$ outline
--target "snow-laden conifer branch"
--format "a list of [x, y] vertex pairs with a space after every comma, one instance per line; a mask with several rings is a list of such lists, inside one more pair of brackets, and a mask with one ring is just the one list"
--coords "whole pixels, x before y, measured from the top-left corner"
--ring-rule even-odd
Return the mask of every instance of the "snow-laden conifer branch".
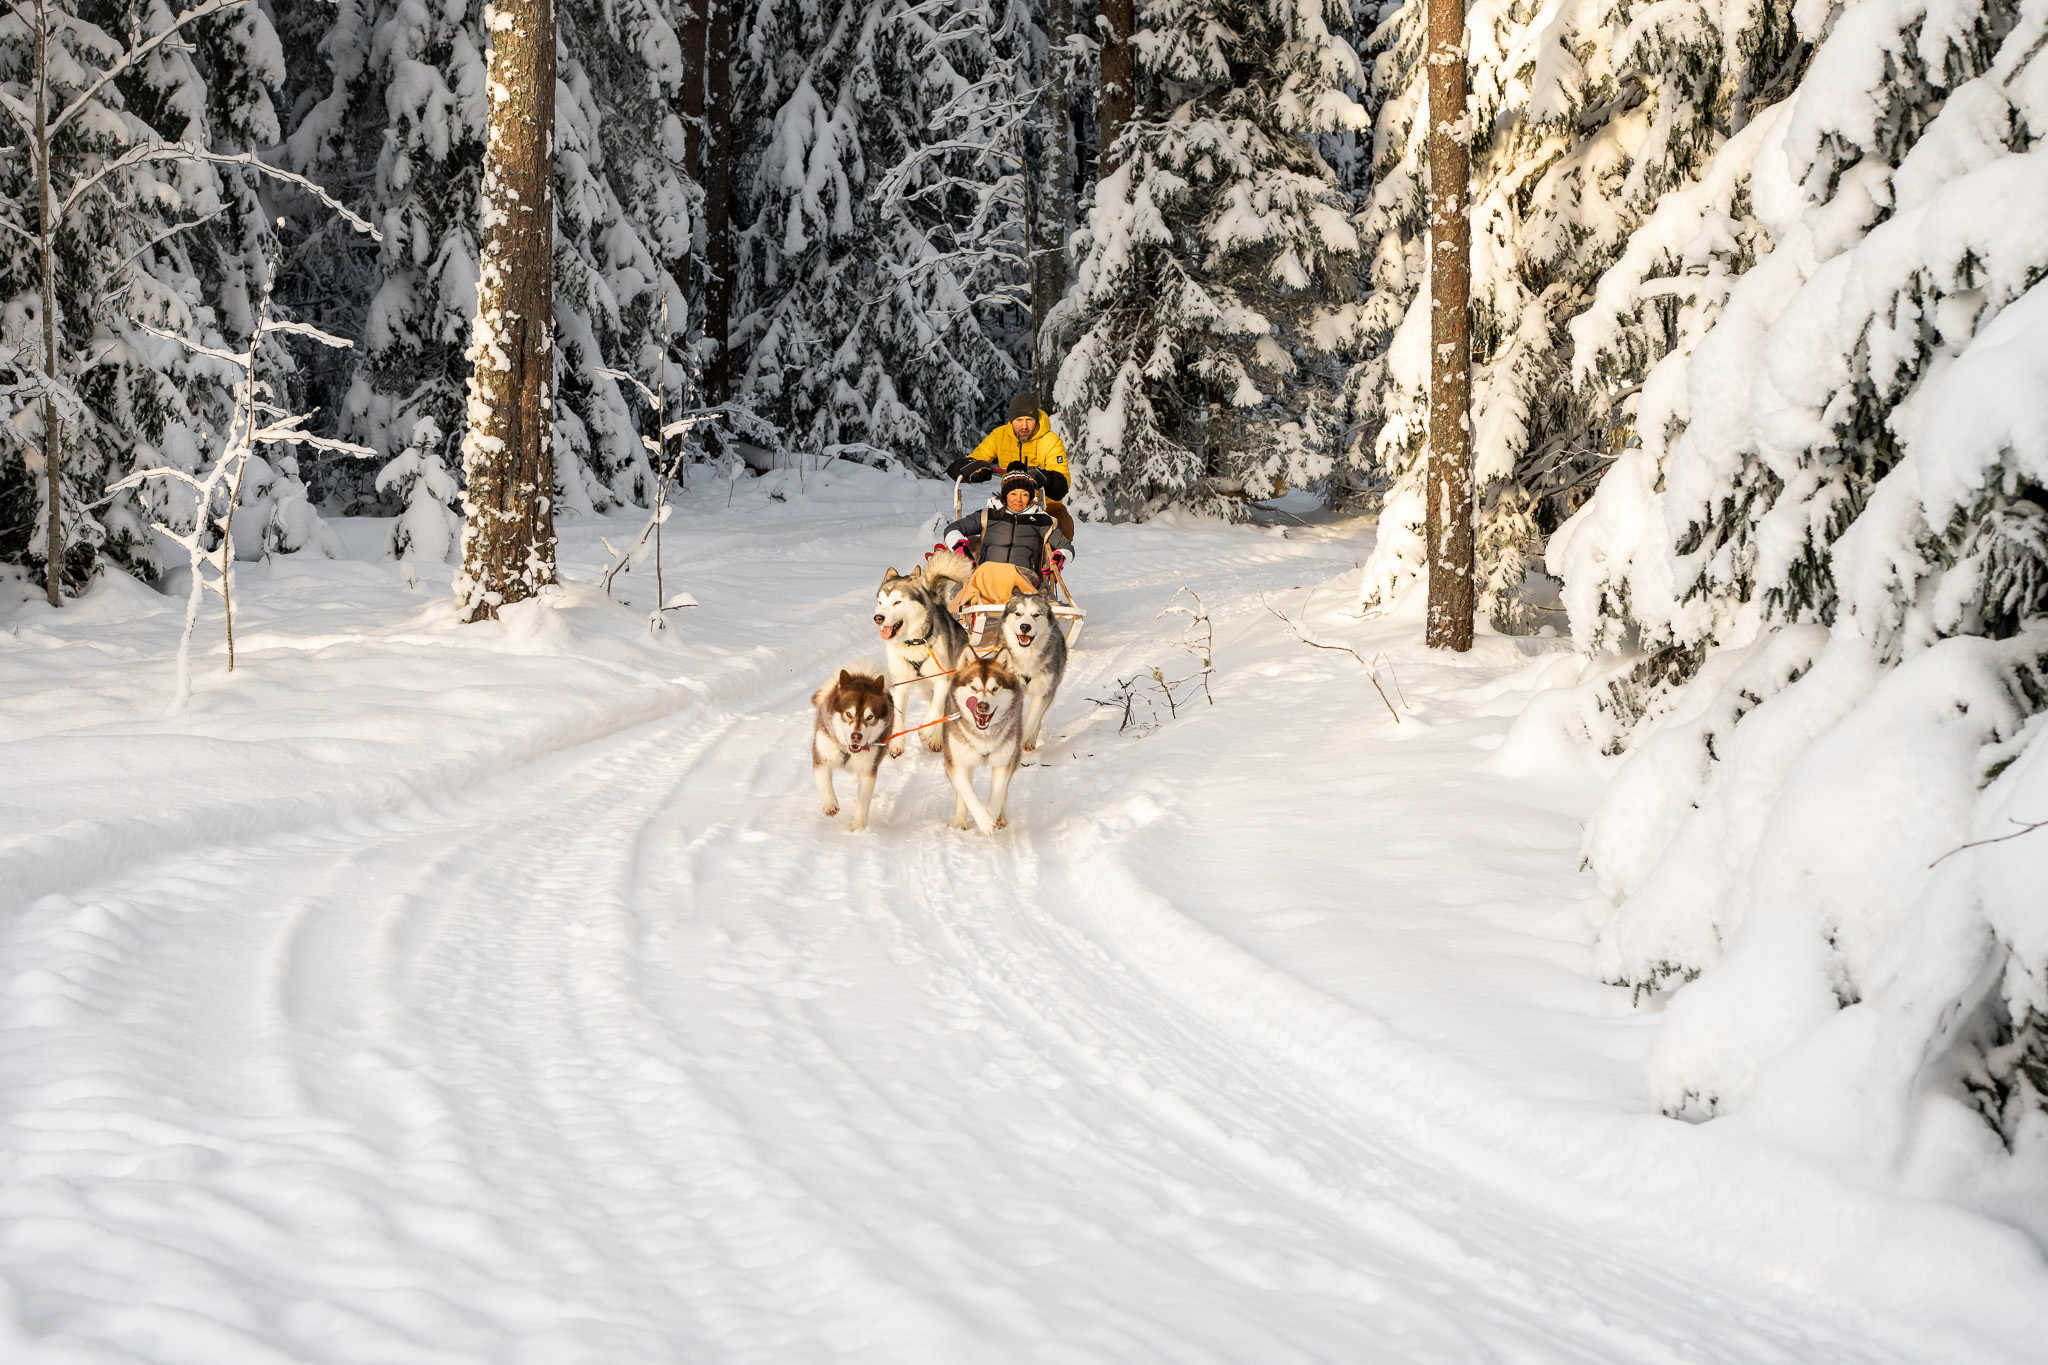
[[128, 149], [76, 183], [58, 205], [60, 214], [69, 215], [83, 197], [114, 174], [151, 161], [179, 160], [245, 167], [269, 179], [291, 184], [311, 194], [325, 207], [376, 242], [383, 240], [380, 231], [371, 223], [345, 206], [309, 178], [257, 159], [253, 151], [236, 154], [218, 153], [189, 142], [145, 144]]
[[165, 28], [129, 48], [47, 122], [43, 136], [53, 138], [66, 125], [93, 105], [102, 91], [164, 45], [180, 39], [186, 26], [207, 17], [252, 4], [255, 0], [204, 0], [199, 4], [174, 16]]

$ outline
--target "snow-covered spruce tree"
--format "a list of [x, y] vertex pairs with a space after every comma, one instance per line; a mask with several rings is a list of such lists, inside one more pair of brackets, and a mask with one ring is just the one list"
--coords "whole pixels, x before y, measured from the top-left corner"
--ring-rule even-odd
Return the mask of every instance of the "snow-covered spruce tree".
[[[422, 418], [446, 433], [462, 430], [469, 368], [464, 356], [477, 293], [477, 217], [485, 112], [481, 4], [343, 0], [319, 45], [332, 75], [324, 91], [307, 90], [288, 144], [295, 164], [335, 187], [360, 186], [358, 207], [386, 230], [383, 249], [367, 260], [310, 217], [300, 226], [282, 299], [328, 300], [321, 325], [364, 340], [354, 363], [315, 376], [305, 406], [335, 406], [341, 433], [398, 460]], [[668, 100], [683, 74], [671, 7], [653, 4], [619, 8], [576, 0], [558, 9], [555, 298], [557, 488], [563, 509], [586, 512], [647, 496], [651, 478], [638, 438], [647, 418], [634, 395], [602, 371], [647, 371], [658, 354], [661, 290], [675, 288], [665, 265], [686, 256], [696, 190], [682, 174], [683, 135]], [[328, 467], [319, 485], [328, 495], [361, 505], [394, 486], [378, 468]], [[678, 332], [684, 315], [676, 292], [672, 312]]]
[[454, 510], [460, 487], [446, 460], [447, 438], [428, 416], [420, 418], [406, 447], [380, 470], [377, 479], [379, 491], [387, 490], [402, 500], [403, 509], [392, 525], [387, 549], [393, 557], [418, 567], [449, 562], [461, 533], [461, 520]]
[[[1588, 732], [1629, 755], [1588, 832], [1587, 854], [1618, 908], [1601, 933], [1602, 973], [1639, 991], [1670, 992], [1648, 1079], [1666, 1111], [1701, 1117], [1736, 1109], [1889, 1165], [1916, 1160], [1933, 1174], [1958, 1151], [2006, 1145], [2018, 1166], [2048, 1156], [2048, 839], [2027, 833], [2048, 792], [2048, 274], [2048, 0], [1864, 0], [1833, 18], [1795, 95], [1723, 146], [1696, 187], [1668, 197], [1634, 237], [1576, 330], [1583, 373], [1630, 362], [1631, 330], [1647, 310], [1665, 321], [1633, 418], [1638, 439], [1550, 547], [1582, 646], [1614, 652], [1622, 685], [1588, 688]], [[1973, 1107], [1992, 1133], [1943, 1118]]]
[[[1027, 372], [1028, 320], [1016, 316], [1024, 291], [1021, 194], [986, 194], [1008, 175], [997, 107], [1008, 93], [987, 82], [996, 34], [1013, 43], [1029, 33], [1018, 9], [984, 0], [877, 0], [831, 8], [801, 0], [764, 0], [742, 13], [736, 125], [753, 148], [743, 165], [733, 343], [745, 362], [741, 391], [792, 440], [812, 448], [862, 443], [933, 469], [970, 447], [990, 425], [992, 404]], [[887, 193], [881, 188], [892, 167], [912, 167]], [[992, 245], [1006, 233], [1018, 238], [1015, 251]]]
[[[1731, 7], [1699, 2], [1532, 7], [1495, 0], [1475, 0], [1466, 13], [1471, 77], [1473, 424], [1481, 608], [1503, 629], [1532, 625], [1518, 591], [1546, 533], [1576, 507], [1627, 433], [1629, 417], [1611, 401], [1642, 378], [1622, 365], [1593, 386], [1573, 385], [1571, 319], [1591, 303], [1594, 282], [1621, 251], [1630, 231], [1671, 191], [1694, 183], [1717, 147], [1791, 87], [1808, 51], [1792, 29], [1790, 0]], [[1376, 178], [1362, 232], [1374, 250], [1364, 328], [1371, 355], [1347, 384], [1356, 460], [1384, 487], [1380, 536], [1361, 589], [1367, 605], [1384, 602], [1421, 573], [1423, 444], [1427, 407], [1429, 305], [1425, 254], [1426, 124], [1422, 54], [1423, 0], [1388, 7], [1371, 40]]]
[[[631, 385], [608, 376], [606, 371], [653, 375], [662, 352], [679, 344], [687, 322], [682, 293], [668, 271], [689, 255], [693, 214], [701, 196], [683, 172], [684, 129], [671, 110], [671, 93], [685, 76], [672, 11], [650, 3], [625, 8], [586, 0], [568, 0], [560, 5], [560, 73], [557, 104], [555, 298], [557, 463], [580, 471], [578, 480], [557, 474], [570, 510], [585, 511], [621, 502], [651, 503], [654, 473], [640, 439], [657, 421]], [[670, 335], [664, 336], [661, 305], [668, 294]]]
[[[230, 378], [217, 363], [141, 330], [140, 323], [217, 347], [247, 334], [252, 279], [261, 280], [274, 245], [249, 172], [176, 155], [173, 142], [207, 153], [238, 154], [276, 140], [269, 92], [281, 75], [275, 37], [261, 12], [249, 7], [194, 20], [176, 40], [159, 44], [60, 127], [53, 144], [53, 194], [65, 208], [56, 224], [55, 352], [61, 411], [63, 580], [76, 589], [93, 573], [102, 558], [148, 578], [158, 569], [146, 528], [157, 508], [154, 493], [136, 489], [104, 499], [107, 484], [141, 465], [197, 466], [205, 431], [225, 418]], [[39, 226], [33, 161], [20, 120], [9, 118], [0, 127], [10, 154], [0, 161], [0, 199], [13, 230], [0, 243], [0, 383], [33, 385], [43, 352], [40, 252], [30, 239]], [[168, 31], [174, 11], [154, 4], [51, 5], [45, 107], [53, 119], [130, 51]], [[0, 558], [41, 565], [48, 554], [48, 491], [41, 451], [45, 405], [19, 389], [0, 449]], [[0, 85], [21, 109], [35, 110], [35, 6], [21, 6], [0, 19]]]
[[1361, 78], [1356, 56], [1336, 30], [1349, 26], [1349, 7], [1308, 0], [1257, 5], [1234, 0], [1152, 0], [1141, 8], [1136, 42], [1140, 74], [1161, 96], [1158, 117], [1137, 117], [1121, 133], [1074, 251], [1080, 262], [1070, 301], [1076, 338], [1061, 367], [1056, 394], [1076, 471], [1076, 506], [1095, 516], [1146, 517], [1173, 505], [1231, 513], [1240, 499], [1318, 480], [1331, 469], [1330, 425], [1310, 383], [1319, 361], [1346, 342], [1357, 319], [1353, 271], [1360, 245], [1333, 172], [1316, 150], [1316, 135], [1364, 124], [1364, 113], [1344, 90]]
[[[444, 431], [462, 430], [468, 367], [463, 358], [477, 287], [476, 218], [486, 111], [484, 57], [477, 4], [338, 0], [333, 25], [319, 44], [332, 76], [325, 94], [304, 110], [287, 143], [296, 168], [342, 193], [353, 190], [352, 205], [379, 225], [384, 239], [372, 260], [348, 260], [351, 246], [318, 221], [297, 232], [281, 295], [287, 302], [322, 293], [334, 301], [315, 321], [359, 341], [348, 366], [322, 376], [332, 388], [308, 395], [304, 405], [334, 413], [340, 435], [396, 457], [422, 418]], [[336, 470], [321, 486], [353, 503], [371, 491], [378, 468]]]

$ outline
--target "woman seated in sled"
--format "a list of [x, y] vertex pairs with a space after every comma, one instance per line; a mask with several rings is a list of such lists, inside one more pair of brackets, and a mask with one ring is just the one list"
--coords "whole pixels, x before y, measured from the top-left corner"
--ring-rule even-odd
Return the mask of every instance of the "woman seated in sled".
[[1000, 605], [1007, 602], [1015, 590], [1035, 594], [1073, 555], [1072, 544], [1043, 505], [1041, 480], [1034, 470], [1014, 467], [1004, 475], [1000, 491], [983, 510], [968, 514], [944, 529], [942, 542], [935, 548], [972, 556], [973, 573], [948, 605], [957, 613], [977, 604]]

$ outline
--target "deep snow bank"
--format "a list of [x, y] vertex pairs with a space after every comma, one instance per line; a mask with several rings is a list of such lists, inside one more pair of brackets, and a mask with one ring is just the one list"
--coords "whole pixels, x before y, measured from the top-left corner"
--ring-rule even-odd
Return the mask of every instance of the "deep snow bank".
[[1589, 503], [1549, 545], [1580, 646], [1606, 654], [1571, 723], [1590, 746], [1628, 756], [1588, 829], [1584, 850], [1614, 908], [1600, 931], [1600, 971], [1660, 1015], [1646, 1074], [1657, 1106], [1694, 1119], [1726, 1115], [1890, 1179], [1961, 1198], [2048, 1239], [2048, 828], [2040, 715], [2048, 705], [2048, 162], [2048, 3], [1868, 1], [1800, 12], [1800, 29], [1818, 48], [1796, 94], [1719, 149], [1712, 174], [1658, 208], [1572, 329], [1582, 376], [1639, 340], [1659, 298], [1679, 298], [1632, 409], [1635, 437]]

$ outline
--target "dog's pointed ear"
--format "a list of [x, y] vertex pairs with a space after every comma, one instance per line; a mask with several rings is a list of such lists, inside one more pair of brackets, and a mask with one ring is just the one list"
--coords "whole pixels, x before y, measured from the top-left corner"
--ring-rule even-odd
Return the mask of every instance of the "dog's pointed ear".
[[1021, 597], [1028, 597], [1028, 595], [1021, 586], [1013, 585], [1010, 600], [1014, 601]]
[[849, 670], [842, 668], [839, 672], [836, 685], [841, 689], [852, 690], [856, 684], [854, 677]]
[[884, 577], [882, 581], [882, 587], [886, 588], [891, 583], [897, 580], [901, 577], [893, 566], [886, 569]]

